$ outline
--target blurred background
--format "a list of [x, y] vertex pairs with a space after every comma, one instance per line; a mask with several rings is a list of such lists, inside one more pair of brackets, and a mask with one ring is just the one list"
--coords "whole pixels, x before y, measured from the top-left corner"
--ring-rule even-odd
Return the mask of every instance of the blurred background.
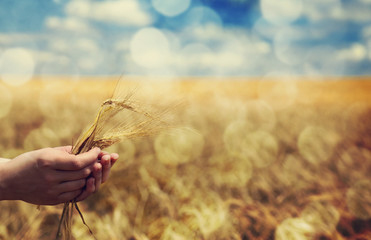
[[[27, 1], [0, 0], [0, 157], [13, 158], [24, 152], [41, 148], [72, 144], [93, 119], [102, 102], [111, 96], [122, 100], [126, 93], [134, 89], [133, 102], [145, 112], [162, 112], [161, 119], [170, 123], [171, 127], [145, 138], [127, 138], [107, 150], [120, 153], [120, 160], [112, 170], [110, 178], [97, 193], [80, 203], [80, 209], [97, 239], [176, 240], [200, 239], [271, 240], [318, 240], [371, 239], [371, 0], [119, 0], [50, 0]], [[0, 201], [0, 239], [54, 239], [62, 209], [58, 206], [41, 208], [19, 201]], [[72, 229], [73, 239], [93, 239], [76, 214]], [[106, 124], [108, 128], [118, 120], [135, 127], [135, 113], [129, 114]]]

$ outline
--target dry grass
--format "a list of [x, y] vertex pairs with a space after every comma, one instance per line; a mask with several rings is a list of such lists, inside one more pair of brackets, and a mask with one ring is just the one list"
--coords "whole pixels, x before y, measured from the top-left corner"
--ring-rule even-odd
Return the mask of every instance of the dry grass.
[[[371, 234], [370, 184], [371, 158], [371, 81], [364, 79], [343, 79], [326, 82], [310, 80], [302, 81], [242, 81], [237, 79], [233, 81], [182, 81], [169, 84], [158, 83], [145, 86], [140, 101], [146, 104], [167, 105], [156, 100], [180, 95], [188, 104], [179, 110], [173, 118], [188, 128], [168, 129], [148, 138], [126, 139], [108, 149], [120, 153], [120, 160], [114, 168], [109, 180], [99, 192], [80, 204], [85, 218], [97, 239], [340, 239], [369, 239]], [[71, 136], [77, 139], [80, 130], [94, 118], [96, 108], [107, 95], [100, 90], [105, 86], [114, 87], [114, 83], [95, 81], [89, 83], [90, 89], [81, 87], [76, 83], [58, 81], [48, 88], [48, 83], [32, 83], [27, 87], [13, 92], [13, 103], [10, 113], [1, 120], [2, 135], [0, 141], [4, 157], [11, 157], [21, 152], [43, 146], [71, 144]], [[0, 239], [49, 239], [54, 237], [62, 207], [43, 207], [40, 211], [27, 203], [0, 202], [1, 216]], [[71, 228], [75, 239], [92, 239], [91, 235], [81, 221], [75, 221]], [[71, 92], [78, 93], [82, 89], [86, 92], [72, 96]], [[134, 83], [127, 81], [125, 87], [131, 87]]]

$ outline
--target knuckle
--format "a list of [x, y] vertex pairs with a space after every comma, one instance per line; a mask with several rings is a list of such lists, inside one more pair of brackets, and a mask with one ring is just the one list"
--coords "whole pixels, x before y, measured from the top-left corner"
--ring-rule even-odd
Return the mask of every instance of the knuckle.
[[40, 168], [47, 168], [51, 166], [51, 162], [46, 158], [43, 156], [39, 156], [41, 157], [37, 159], [37, 166]]
[[52, 164], [50, 152], [51, 148], [45, 148], [43, 149], [42, 149], [37, 152], [37, 157], [36, 155], [37, 161], [37, 166], [40, 168], [47, 168], [52, 166]]

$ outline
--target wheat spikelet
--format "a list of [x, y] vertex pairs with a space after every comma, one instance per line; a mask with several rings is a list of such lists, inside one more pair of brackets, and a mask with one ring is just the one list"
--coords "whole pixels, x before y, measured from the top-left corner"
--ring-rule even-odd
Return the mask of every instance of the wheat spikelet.
[[[166, 126], [165, 122], [162, 119], [164, 112], [159, 112], [153, 115], [150, 114], [132, 100], [132, 94], [128, 94], [122, 99], [108, 99], [102, 103], [94, 121], [90, 127], [84, 132], [80, 136], [72, 149], [72, 154], [78, 154], [86, 152], [95, 147], [103, 149], [112, 145], [124, 138], [130, 138], [147, 136], [156, 132]], [[73, 208], [77, 210], [83, 222], [88, 228], [93, 237], [95, 238], [91, 230], [86, 223], [80, 210], [75, 200], [65, 203], [59, 224], [56, 239], [63, 239], [70, 240], [72, 237], [71, 229]], [[126, 110], [126, 115], [118, 116], [124, 112]], [[115, 122], [115, 117], [117, 121]]]

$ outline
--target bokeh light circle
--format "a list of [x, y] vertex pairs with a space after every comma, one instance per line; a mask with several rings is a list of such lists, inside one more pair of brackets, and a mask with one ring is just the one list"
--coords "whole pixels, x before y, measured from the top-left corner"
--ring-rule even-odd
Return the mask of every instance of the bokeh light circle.
[[154, 146], [157, 158], [163, 164], [176, 166], [176, 165], [189, 162], [199, 157], [202, 152], [204, 144], [204, 140], [203, 136], [193, 129], [173, 129], [168, 132], [164, 132], [159, 135], [155, 140]]
[[236, 158], [250, 161], [254, 166], [254, 167], [261, 168], [265, 167], [269, 165], [275, 160], [278, 153], [278, 143], [274, 136], [268, 132], [263, 130], [251, 131], [254, 129], [254, 125], [246, 121], [242, 120], [236, 120], [228, 125], [225, 130], [223, 135], [223, 139], [226, 149], [231, 156]]
[[173, 17], [178, 15], [182, 13], [188, 9], [190, 5], [191, 1], [189, 0], [174, 0], [170, 1], [166, 0], [152, 0], [152, 6], [153, 6], [155, 10], [164, 15], [169, 17]]
[[243, 153], [244, 157], [251, 161], [255, 167], [259, 168], [263, 168], [268, 166], [276, 160], [279, 148], [278, 143], [274, 136], [269, 133], [265, 131], [259, 130], [248, 135], [244, 140], [244, 145], [246, 148]]
[[170, 49], [168, 40], [165, 34], [161, 30], [154, 28], [143, 28], [136, 33], [133, 37], [131, 41], [130, 46], [131, 55], [136, 64], [148, 68], [157, 68], [164, 67], [168, 64], [170, 56]]
[[254, 130], [265, 130], [269, 131], [273, 129], [276, 123], [276, 116], [271, 106], [264, 101], [262, 100], [254, 100], [246, 103], [246, 118], [250, 124], [251, 125], [252, 125]]
[[237, 120], [232, 122], [226, 127], [226, 128], [224, 132], [223, 137], [224, 144], [228, 152], [233, 156], [238, 156], [242, 152], [245, 147], [243, 144], [245, 137], [252, 131], [253, 127], [250, 123], [244, 120]]
[[[47, 118], [53, 119], [58, 118], [60, 119], [65, 117], [70, 118], [71, 112], [70, 107], [77, 106], [77, 98], [74, 93], [76, 84], [71, 84], [74, 82], [68, 82], [68, 84], [63, 81], [48, 81], [43, 87], [40, 91], [39, 101], [39, 105], [41, 113]], [[69, 106], [70, 108], [68, 108], [65, 106]]]
[[300, 133], [298, 141], [298, 146], [300, 154], [309, 162], [315, 165], [325, 162], [329, 160], [333, 153], [337, 143], [338, 143], [339, 139], [338, 135], [331, 131], [329, 131], [321, 127], [317, 126], [308, 126]]
[[187, 20], [188, 26], [195, 27], [205, 26], [210, 25], [222, 26], [223, 22], [219, 14], [210, 8], [206, 7], [195, 7], [191, 9], [187, 15]]
[[3, 81], [8, 84], [14, 86], [19, 86], [27, 82], [33, 77], [35, 65], [36, 65], [35, 60], [32, 55], [27, 49], [21, 48], [11, 48], [4, 51], [0, 59], [0, 76]]
[[283, 25], [288, 24], [294, 21], [300, 17], [302, 13], [303, 8], [303, 4], [302, 0], [279, 0], [281, 1], [273, 0], [260, 0], [260, 7], [264, 18], [273, 24], [278, 25]]
[[251, 162], [247, 160], [244, 160], [236, 158], [232, 158], [228, 156], [215, 154], [208, 160], [212, 163], [219, 169], [224, 169], [220, 174], [213, 174], [213, 180], [217, 186], [225, 186], [233, 188], [240, 188], [245, 187], [248, 182], [251, 178], [253, 174], [253, 167]]

